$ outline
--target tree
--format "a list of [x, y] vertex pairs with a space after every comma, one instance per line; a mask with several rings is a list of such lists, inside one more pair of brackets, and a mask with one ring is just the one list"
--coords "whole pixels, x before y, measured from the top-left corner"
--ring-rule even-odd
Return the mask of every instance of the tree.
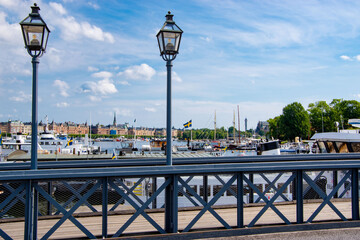
[[313, 134], [316, 132], [329, 132], [336, 131], [335, 118], [336, 120], [337, 113], [335, 109], [329, 106], [326, 102], [327, 101], [317, 101], [319, 102], [309, 104], [308, 109], [311, 126], [311, 133]]
[[334, 99], [330, 104], [335, 111], [336, 113], [336, 121], [338, 121], [341, 125], [343, 121], [343, 124], [345, 129], [349, 128], [351, 126], [348, 124], [348, 120], [352, 118], [360, 118], [360, 104], [357, 100], [352, 100]]
[[275, 118], [271, 119], [268, 120], [269, 126], [269, 130], [268, 135], [271, 139], [271, 137], [275, 139], [280, 139], [282, 134], [281, 135], [281, 130], [279, 126], [280, 124], [280, 116], [276, 116]]
[[307, 112], [300, 103], [296, 102], [290, 104], [283, 108], [283, 113], [280, 117], [280, 128], [284, 135], [284, 138], [290, 140], [294, 140], [296, 136], [297, 137], [300, 137], [304, 139], [308, 138], [310, 133], [310, 122], [309, 115]]

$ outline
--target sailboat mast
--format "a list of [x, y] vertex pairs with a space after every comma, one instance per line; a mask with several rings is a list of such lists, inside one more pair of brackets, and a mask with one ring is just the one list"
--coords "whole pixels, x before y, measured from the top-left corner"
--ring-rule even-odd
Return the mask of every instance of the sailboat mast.
[[233, 137], [234, 143], [236, 143], [235, 128], [235, 109], [233, 112]]
[[216, 111], [215, 109], [214, 122], [214, 140], [216, 140]]
[[239, 139], [239, 143], [241, 143], [241, 136], [240, 132], [241, 134], [240, 129], [240, 118], [239, 109], [239, 105], [237, 105], [238, 117], [238, 133], [239, 137], [238, 135]]
[[91, 145], [91, 113], [90, 111], [90, 116], [89, 129], [89, 139], [90, 137], [89, 145]]

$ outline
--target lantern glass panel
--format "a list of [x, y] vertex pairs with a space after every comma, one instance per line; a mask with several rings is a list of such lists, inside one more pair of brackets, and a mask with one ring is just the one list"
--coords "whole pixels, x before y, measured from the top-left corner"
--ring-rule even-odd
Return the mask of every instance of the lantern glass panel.
[[159, 47], [160, 49], [160, 53], [162, 54], [164, 50], [164, 48], [163, 35], [161, 31], [157, 36], [158, 40]]
[[44, 26], [34, 26], [24, 25], [23, 28], [26, 44], [29, 48], [31, 50], [41, 49], [43, 38], [43, 34]]
[[44, 52], [46, 49], [48, 40], [49, 32], [48, 28], [46, 27], [44, 29], [43, 40], [43, 44], [42, 44]]
[[170, 52], [176, 51], [175, 46], [175, 39], [176, 35], [175, 33], [171, 33], [165, 32], [163, 33], [164, 37], [165, 47], [165, 51], [172, 51]]
[[179, 49], [180, 40], [181, 38], [181, 34], [177, 33], [175, 37], [175, 49], [177, 53]]

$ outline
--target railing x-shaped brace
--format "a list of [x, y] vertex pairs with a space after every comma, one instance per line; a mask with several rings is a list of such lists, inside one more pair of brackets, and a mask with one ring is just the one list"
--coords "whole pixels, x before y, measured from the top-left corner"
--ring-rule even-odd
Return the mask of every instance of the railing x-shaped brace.
[[[278, 192], [279, 190], [275, 185], [275, 184], [280, 178], [284, 173], [282, 172], [275, 177], [273, 181], [271, 181], [265, 176], [266, 175], [262, 173], [258, 174], [269, 184], [265, 189], [263, 192], [265, 195], [270, 189], [274, 189], [275, 192]], [[281, 192], [280, 194], [284, 201], [289, 201], [289, 199]], [[259, 198], [254, 202], [257, 203], [260, 201], [260, 198]]]
[[318, 193], [320, 197], [324, 200], [316, 210], [309, 218], [306, 222], [312, 222], [314, 219], [316, 217], [326, 204], [328, 204], [334, 211], [343, 221], [347, 221], [346, 217], [338, 210], [330, 200], [335, 194], [339, 189], [351, 175], [351, 171], [348, 171], [347, 173], [341, 180], [333, 189], [329, 195], [326, 195], [320, 188], [317, 184], [315, 184], [313, 180], [304, 172], [303, 175], [303, 179]]
[[148, 214], [144, 211], [153, 200], [170, 184], [172, 180], [169, 177], [157, 190], [141, 207], [126, 194], [125, 192], [112, 182], [109, 182], [109, 185], [114, 189], [127, 201], [134, 207], [136, 211], [127, 221], [113, 236], [114, 237], [119, 237], [130, 225], [140, 214], [151, 224], [161, 233], [166, 233], [164, 229], [159, 226]]
[[88, 191], [81, 197], [80, 197], [78, 202], [68, 211], [63, 207], [55, 200], [45, 191], [40, 187], [36, 183], [34, 187], [37, 191], [56, 208], [65, 215], [40, 239], [48, 239], [64, 222], [68, 219], [85, 234], [88, 238], [92, 239], [96, 239], [96, 237], [85, 227], [74, 217], [72, 215], [82, 204], [86, 202], [89, 197], [101, 186], [102, 182], [102, 181], [98, 180], [98, 182]]
[[[11, 193], [0, 205], [0, 210], [1, 210], [0, 214], [0, 218], [5, 214], [6, 214], [8, 210], [20, 200], [25, 204], [25, 201], [23, 196], [26, 194], [26, 191], [24, 191], [26, 185], [22, 184], [17, 188], [15, 189], [11, 187], [7, 184], [3, 184]], [[7, 206], [7, 204], [8, 204], [10, 205]], [[6, 206], [8, 207], [4, 208]]]
[[273, 205], [274, 201], [283, 193], [286, 188], [294, 179], [296, 175], [292, 174], [289, 178], [270, 200], [268, 200], [264, 193], [257, 188], [246, 176], [244, 176], [244, 180], [259, 196], [259, 197], [263, 199], [266, 204], [263, 208], [249, 224], [248, 226], [251, 227], [255, 225], [255, 224], [260, 218], [267, 210], [270, 206], [276, 214], [287, 224], [290, 224], [290, 221]]
[[230, 229], [231, 229], [231, 226], [224, 220], [211, 208], [215, 203], [222, 195], [232, 184], [237, 178], [237, 175], [234, 175], [221, 189], [207, 204], [186, 182], [183, 179], [179, 178], [179, 182], [201, 203], [204, 207], [190, 223], [185, 228], [182, 232], [188, 232], [201, 217], [206, 211], [208, 211], [213, 214], [214, 217], [221, 223], [222, 223], [225, 228]]
[[[144, 202], [133, 192], [136, 187], [140, 185], [145, 178], [143, 178], [145, 177], [141, 178], [130, 188], [127, 187], [123, 182], [118, 179], [115, 179], [116, 183], [117, 183], [127, 191], [127, 194], [132, 196], [140, 205], [144, 205]], [[109, 211], [115, 211], [115, 210], [122, 202], [124, 198], [122, 196], [117, 202]]]

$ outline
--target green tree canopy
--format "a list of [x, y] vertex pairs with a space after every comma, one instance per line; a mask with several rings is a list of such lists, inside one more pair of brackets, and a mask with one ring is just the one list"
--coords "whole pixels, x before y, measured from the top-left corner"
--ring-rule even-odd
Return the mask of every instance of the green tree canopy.
[[335, 121], [339, 122], [342, 127], [343, 125], [345, 129], [352, 127], [348, 124], [348, 120], [352, 118], [360, 118], [360, 104], [357, 100], [352, 100], [334, 99], [330, 104], [336, 113], [333, 120], [335, 123]]
[[295, 137], [299, 137], [305, 139], [309, 138], [310, 128], [310, 122], [309, 115], [300, 103], [295, 102], [290, 104], [283, 108], [283, 113], [280, 117], [280, 129], [284, 136], [284, 139], [292, 140], [293, 141]]
[[326, 101], [317, 101], [319, 102], [309, 104], [308, 109], [310, 119], [311, 127], [311, 133], [313, 134], [316, 132], [329, 132], [336, 131], [336, 125], [334, 120], [338, 114], [337, 113], [334, 108], [333, 108], [326, 103]]
[[269, 126], [269, 134], [268, 132], [269, 137], [271, 137], [275, 139], [279, 139], [283, 138], [283, 135], [281, 134], [280, 123], [280, 116], [276, 116], [275, 118], [271, 119], [268, 120]]

